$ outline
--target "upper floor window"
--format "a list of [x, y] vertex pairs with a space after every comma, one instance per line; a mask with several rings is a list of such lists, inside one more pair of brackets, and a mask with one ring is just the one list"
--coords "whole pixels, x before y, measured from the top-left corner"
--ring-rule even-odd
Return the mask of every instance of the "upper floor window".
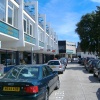
[[34, 27], [35, 29], [34, 24], [28, 17], [24, 15], [23, 23], [24, 27], [24, 33], [29, 35], [33, 37], [35, 37], [34, 31], [35, 33]]
[[12, 4], [9, 0], [8, 5], [8, 23], [13, 26], [16, 27], [18, 27], [18, 11], [17, 7], [14, 6], [14, 4]]
[[6, 19], [6, 1], [4, 0], [0, 0], [0, 20], [5, 21]]
[[27, 21], [28, 20], [24, 19], [24, 33], [27, 33]]
[[30, 35], [32, 35], [33, 30], [33, 26], [30, 22]]

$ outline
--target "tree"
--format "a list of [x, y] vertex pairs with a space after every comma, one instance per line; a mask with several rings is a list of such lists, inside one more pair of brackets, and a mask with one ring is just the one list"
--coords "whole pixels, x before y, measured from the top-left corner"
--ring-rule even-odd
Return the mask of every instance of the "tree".
[[80, 40], [80, 44], [81, 48], [84, 52], [88, 51], [89, 52], [98, 52], [96, 53], [100, 52], [100, 45], [99, 47], [100, 39], [100, 7], [97, 7], [97, 10], [91, 13], [89, 13], [85, 15], [82, 16], [80, 22], [79, 21], [76, 25], [77, 27], [75, 31], [79, 36]]

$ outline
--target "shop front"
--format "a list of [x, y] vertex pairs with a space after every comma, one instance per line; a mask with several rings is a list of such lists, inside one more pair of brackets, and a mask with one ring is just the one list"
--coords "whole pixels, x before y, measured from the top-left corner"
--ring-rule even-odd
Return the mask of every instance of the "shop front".
[[9, 70], [13, 67], [14, 67], [15, 64], [16, 66], [16, 51], [6, 50], [0, 49], [0, 65], [1, 63], [4, 67], [4, 72], [10, 71]]

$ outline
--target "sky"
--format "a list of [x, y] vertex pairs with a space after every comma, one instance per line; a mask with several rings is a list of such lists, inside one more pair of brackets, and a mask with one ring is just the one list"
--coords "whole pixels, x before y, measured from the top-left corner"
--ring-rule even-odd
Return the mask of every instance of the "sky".
[[82, 16], [88, 13], [92, 13], [91, 12], [96, 10], [97, 9], [96, 6], [100, 6], [100, 0], [38, 0], [39, 8], [39, 13], [42, 14], [46, 14], [46, 20], [51, 26], [56, 33], [58, 37], [58, 40], [65, 40], [71, 42], [76, 42], [74, 43], [80, 42], [80, 41], [79, 37], [75, 31], [76, 27], [76, 25], [80, 20]]

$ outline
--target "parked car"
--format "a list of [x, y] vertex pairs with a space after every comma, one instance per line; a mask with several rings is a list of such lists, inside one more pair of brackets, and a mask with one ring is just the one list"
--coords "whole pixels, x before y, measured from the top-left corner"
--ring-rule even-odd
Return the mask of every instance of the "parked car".
[[96, 63], [100, 60], [98, 59], [90, 59], [87, 67], [85, 68], [89, 71], [87, 72], [94, 72], [94, 68], [96, 65]]
[[47, 64], [49, 67], [53, 69], [53, 71], [58, 71], [58, 73], [62, 73], [62, 75], [65, 69], [65, 65], [60, 62], [62, 61], [58, 60], [49, 60]]
[[86, 57], [88, 58], [84, 59], [84, 65], [86, 69], [86, 71], [90, 60], [95, 59], [91, 57]]
[[63, 57], [63, 58], [58, 59], [62, 62], [61, 63], [65, 65], [65, 69], [66, 68], [68, 61], [68, 59]]
[[78, 58], [78, 63], [81, 64], [82, 60], [82, 58]]
[[78, 58], [73, 58], [72, 57], [71, 62], [78, 62]]
[[93, 76], [96, 77], [98, 77], [100, 81], [100, 59], [94, 68]]
[[54, 89], [58, 89], [60, 87], [60, 83], [59, 79], [58, 72], [53, 71], [49, 66], [45, 65], [18, 65], [20, 66], [16, 66], [9, 71], [1, 80], [0, 78], [0, 100], [47, 100], [49, 99], [49, 95]]

